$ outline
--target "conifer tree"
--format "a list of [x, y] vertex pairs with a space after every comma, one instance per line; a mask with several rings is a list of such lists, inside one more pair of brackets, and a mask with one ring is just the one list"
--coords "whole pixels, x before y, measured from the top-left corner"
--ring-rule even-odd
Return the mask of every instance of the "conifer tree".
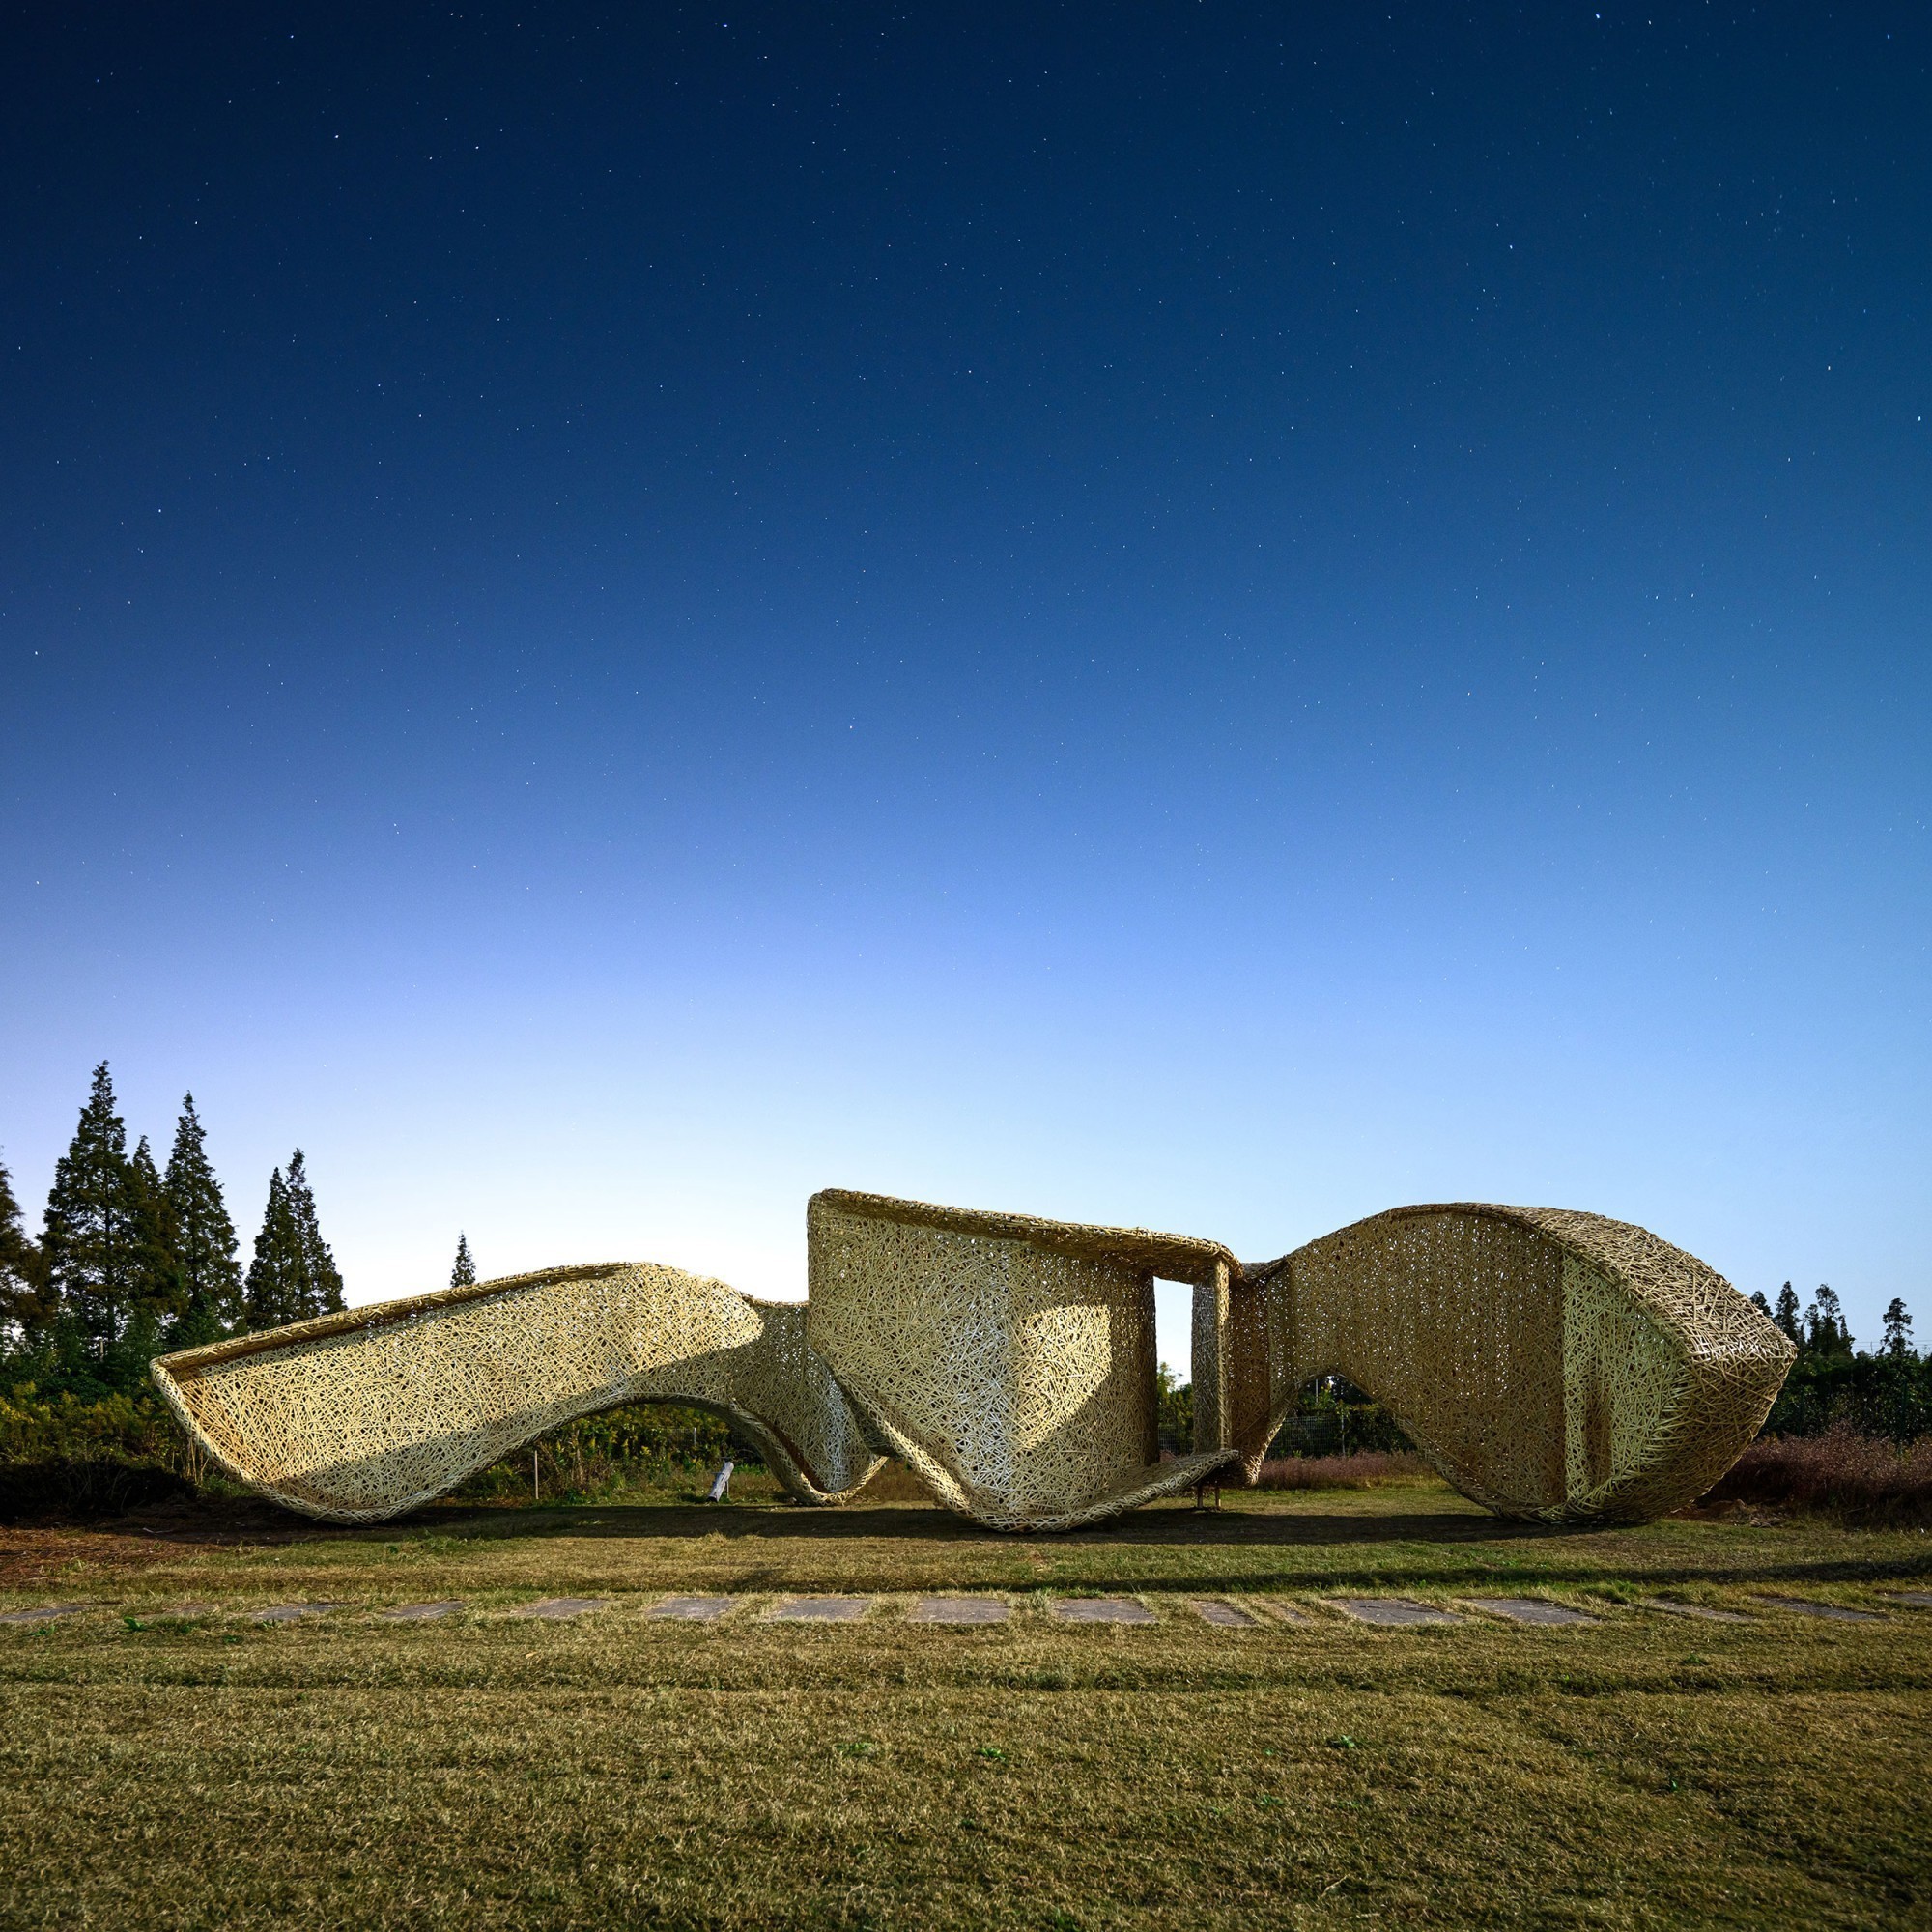
[[1884, 1353], [1895, 1359], [1905, 1359], [1912, 1351], [1910, 1333], [1913, 1325], [1911, 1318], [1901, 1297], [1894, 1296], [1886, 1309], [1884, 1315]]
[[174, 1212], [145, 1135], [140, 1138], [128, 1170], [130, 1227], [134, 1248], [135, 1278], [129, 1304], [129, 1316], [140, 1315], [157, 1331], [160, 1320], [181, 1313], [183, 1298]]
[[458, 1245], [450, 1278], [450, 1288], [473, 1285], [477, 1279], [476, 1269], [467, 1242], [467, 1234], [460, 1232]]
[[64, 1313], [73, 1317], [97, 1353], [119, 1337], [138, 1297], [140, 1278], [125, 1125], [117, 1112], [106, 1062], [95, 1068], [91, 1092], [68, 1152], [59, 1160], [45, 1212], [42, 1247], [48, 1279]]
[[320, 1234], [315, 1204], [307, 1178], [303, 1151], [297, 1148], [289, 1164], [286, 1182], [290, 1208], [297, 1229], [301, 1262], [301, 1289], [305, 1312], [312, 1315], [340, 1311], [345, 1307], [342, 1280], [329, 1248]]
[[1749, 1297], [1751, 1304], [1769, 1321], [1776, 1321], [1772, 1307], [1762, 1291], [1753, 1291]]
[[255, 1238], [253, 1255], [245, 1281], [244, 1309], [246, 1326], [253, 1331], [272, 1328], [302, 1319], [308, 1312], [302, 1297], [302, 1262], [300, 1238], [281, 1169], [276, 1167], [272, 1175], [261, 1231]]
[[1773, 1321], [1794, 1345], [1804, 1347], [1804, 1338], [1800, 1320], [1800, 1302], [1791, 1283], [1788, 1279], [1777, 1295]]
[[0, 1342], [34, 1343], [51, 1324], [56, 1310], [44, 1280], [39, 1247], [26, 1233], [9, 1170], [0, 1162]]
[[1843, 1318], [1839, 1297], [1828, 1285], [1821, 1284], [1805, 1313], [1805, 1344], [1813, 1351], [1824, 1355], [1850, 1351], [1853, 1339]]
[[219, 1184], [205, 1151], [205, 1136], [191, 1094], [185, 1096], [163, 1182], [175, 1222], [175, 1236], [182, 1276], [183, 1312], [172, 1339], [178, 1347], [213, 1339], [242, 1319], [243, 1283], [237, 1258], [238, 1239]]

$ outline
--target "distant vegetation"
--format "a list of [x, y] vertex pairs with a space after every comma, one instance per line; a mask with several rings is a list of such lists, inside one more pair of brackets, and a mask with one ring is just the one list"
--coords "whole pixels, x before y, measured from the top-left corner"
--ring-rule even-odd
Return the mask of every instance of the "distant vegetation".
[[185, 1097], [164, 1172], [157, 1169], [145, 1134], [130, 1152], [106, 1065], [98, 1065], [70, 1148], [58, 1162], [38, 1242], [27, 1236], [10, 1173], [0, 1170], [0, 1387], [31, 1385], [42, 1398], [71, 1397], [85, 1403], [146, 1392], [152, 1355], [344, 1308], [343, 1282], [321, 1228], [301, 1149], [270, 1178], [266, 1208], [245, 1276], [238, 1259], [238, 1239], [220, 1184], [206, 1155], [205, 1135], [191, 1094]]
[[1255, 1488], [1266, 1491], [1366, 1489], [1436, 1481], [1429, 1463], [1415, 1452], [1369, 1449], [1343, 1455], [1291, 1455], [1266, 1459], [1259, 1468]]
[[[1268, 1461], [1293, 1458], [1326, 1461], [1368, 1453], [1398, 1455], [1412, 1453], [1412, 1445], [1387, 1409], [1343, 1378], [1332, 1376], [1313, 1379], [1301, 1390], [1293, 1410], [1268, 1447]], [[1193, 1390], [1164, 1362], [1157, 1375], [1158, 1433], [1163, 1455], [1190, 1454], [1194, 1444]]]
[[164, 1170], [157, 1167], [145, 1134], [131, 1151], [105, 1062], [96, 1068], [70, 1148], [58, 1162], [38, 1240], [27, 1235], [10, 1173], [0, 1165], [0, 1513], [17, 1514], [41, 1500], [53, 1505], [108, 1508], [199, 1477], [198, 1459], [170, 1419], [147, 1375], [153, 1355], [343, 1308], [343, 1283], [321, 1229], [301, 1150], [270, 1177], [262, 1223], [245, 1274], [223, 1190], [207, 1157], [204, 1131], [191, 1094], [185, 1097]]
[[1870, 1351], [1856, 1350], [1835, 1292], [1823, 1284], [1801, 1313], [1798, 1294], [1787, 1281], [1772, 1303], [1760, 1292], [1750, 1298], [1797, 1346], [1798, 1358], [1764, 1429], [1765, 1435], [1806, 1436], [1845, 1431], [1904, 1444], [1932, 1434], [1932, 1360], [1913, 1348], [1911, 1317], [1902, 1299], [1894, 1296], [1885, 1312], [1879, 1346]]
[[1765, 1437], [1751, 1444], [1704, 1500], [1708, 1503], [1735, 1502], [1782, 1508], [1819, 1510], [1857, 1524], [1901, 1525], [1932, 1521], [1932, 1435], [1903, 1444], [1859, 1433], [1841, 1424], [1814, 1436]]

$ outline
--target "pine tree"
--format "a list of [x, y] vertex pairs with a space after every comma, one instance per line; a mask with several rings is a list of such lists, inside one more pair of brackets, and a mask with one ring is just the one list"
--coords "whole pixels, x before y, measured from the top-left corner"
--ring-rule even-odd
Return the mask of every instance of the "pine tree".
[[128, 1313], [142, 1316], [157, 1330], [161, 1319], [179, 1315], [184, 1304], [174, 1212], [145, 1135], [141, 1137], [128, 1166], [128, 1197], [135, 1264], [135, 1281]]
[[477, 1281], [476, 1269], [467, 1242], [467, 1235], [460, 1231], [458, 1246], [450, 1277], [450, 1287], [455, 1288], [472, 1285]]
[[163, 1182], [175, 1222], [183, 1290], [183, 1312], [171, 1339], [178, 1347], [213, 1339], [240, 1321], [242, 1313], [242, 1278], [237, 1259], [238, 1241], [222, 1192], [205, 1151], [205, 1136], [191, 1094], [185, 1096]]
[[40, 1248], [26, 1233], [9, 1170], [0, 1162], [0, 1344], [9, 1341], [33, 1345], [50, 1328], [56, 1307], [44, 1278]]
[[1749, 1297], [1751, 1304], [1769, 1321], [1775, 1321], [1772, 1307], [1762, 1291], [1753, 1291]]
[[312, 1315], [341, 1311], [345, 1306], [342, 1280], [330, 1251], [320, 1233], [315, 1204], [307, 1179], [303, 1151], [298, 1148], [292, 1156], [287, 1174], [287, 1190], [291, 1211], [298, 1229], [302, 1274], [302, 1293], [305, 1312]]
[[1827, 1354], [1849, 1352], [1853, 1339], [1844, 1321], [1839, 1298], [1828, 1285], [1821, 1284], [1805, 1313], [1805, 1344], [1814, 1353]]
[[289, 1162], [286, 1179], [280, 1168], [273, 1173], [263, 1226], [246, 1279], [245, 1319], [250, 1330], [271, 1327], [344, 1309], [343, 1285], [329, 1249], [321, 1236], [302, 1152], [298, 1149]]
[[1910, 1331], [1913, 1325], [1912, 1320], [1901, 1297], [1894, 1296], [1884, 1312], [1884, 1353], [1895, 1359], [1904, 1359], [1912, 1353]]
[[300, 1245], [281, 1168], [272, 1173], [262, 1228], [256, 1238], [245, 1282], [244, 1312], [246, 1326], [253, 1331], [270, 1328], [302, 1319]]
[[122, 1332], [138, 1298], [140, 1276], [125, 1124], [118, 1114], [106, 1062], [95, 1068], [91, 1092], [68, 1152], [59, 1160], [45, 1213], [42, 1248], [48, 1279], [64, 1312], [73, 1317], [98, 1354]]
[[1777, 1297], [1773, 1318], [1776, 1324], [1795, 1346], [1804, 1347], [1804, 1338], [1800, 1320], [1800, 1302], [1791, 1283], [1787, 1281], [1783, 1285]]

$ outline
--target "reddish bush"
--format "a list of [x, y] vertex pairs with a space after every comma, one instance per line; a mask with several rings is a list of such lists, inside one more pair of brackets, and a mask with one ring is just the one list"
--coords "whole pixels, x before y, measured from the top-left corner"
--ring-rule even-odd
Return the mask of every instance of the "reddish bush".
[[1829, 1513], [1856, 1521], [1932, 1521], [1932, 1436], [1901, 1447], [1884, 1438], [1862, 1435], [1845, 1427], [1814, 1436], [1761, 1439], [1749, 1445], [1730, 1471], [1699, 1501], [1706, 1504], [1733, 1501]]
[[1262, 1463], [1255, 1487], [1265, 1490], [1363, 1489], [1382, 1484], [1431, 1478], [1433, 1472], [1421, 1456], [1406, 1452], [1369, 1451], [1348, 1456], [1293, 1457], [1269, 1460]]

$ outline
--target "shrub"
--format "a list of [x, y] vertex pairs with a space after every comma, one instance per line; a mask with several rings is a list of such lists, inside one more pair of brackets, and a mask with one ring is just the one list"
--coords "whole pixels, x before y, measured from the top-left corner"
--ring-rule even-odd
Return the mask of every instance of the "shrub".
[[1748, 1446], [1731, 1470], [1699, 1500], [1705, 1503], [1734, 1501], [1833, 1514], [1854, 1522], [1932, 1522], [1932, 1436], [1903, 1446], [1840, 1425], [1815, 1436], [1760, 1439]]
[[1412, 1443], [1387, 1409], [1340, 1377], [1326, 1377], [1305, 1386], [1270, 1446], [1270, 1459], [1298, 1457], [1304, 1460], [1331, 1457], [1350, 1458], [1366, 1452], [1396, 1454], [1413, 1451]]
[[24, 1381], [0, 1394], [0, 1521], [15, 1521], [46, 1516], [99, 1517], [195, 1493], [207, 1464], [155, 1392], [114, 1393], [88, 1400], [67, 1388], [46, 1396]]
[[1840, 1427], [1861, 1435], [1908, 1443], [1932, 1434], [1932, 1357], [1814, 1352], [1806, 1350], [1795, 1363], [1763, 1429], [1766, 1437], [1813, 1436]]
[[99, 1456], [169, 1464], [177, 1463], [185, 1439], [156, 1394], [108, 1394], [91, 1401], [66, 1391], [43, 1397], [28, 1382], [0, 1395], [0, 1462], [69, 1460]]
[[1264, 1490], [1366, 1489], [1385, 1484], [1414, 1482], [1432, 1479], [1434, 1473], [1423, 1458], [1413, 1452], [1373, 1450], [1347, 1456], [1284, 1457], [1263, 1462], [1254, 1487]]
[[647, 1402], [628, 1405], [569, 1423], [464, 1480], [452, 1493], [455, 1500], [527, 1503], [536, 1494], [546, 1502], [596, 1501], [629, 1490], [683, 1485], [696, 1469], [708, 1472], [729, 1456], [743, 1467], [760, 1465], [760, 1459], [741, 1444], [734, 1445], [728, 1424], [713, 1413], [686, 1406]]
[[195, 1486], [175, 1471], [151, 1462], [136, 1462], [113, 1454], [77, 1458], [54, 1457], [31, 1461], [0, 1461], [0, 1522], [14, 1523], [49, 1517], [67, 1520], [120, 1516], [130, 1510], [195, 1494]]

